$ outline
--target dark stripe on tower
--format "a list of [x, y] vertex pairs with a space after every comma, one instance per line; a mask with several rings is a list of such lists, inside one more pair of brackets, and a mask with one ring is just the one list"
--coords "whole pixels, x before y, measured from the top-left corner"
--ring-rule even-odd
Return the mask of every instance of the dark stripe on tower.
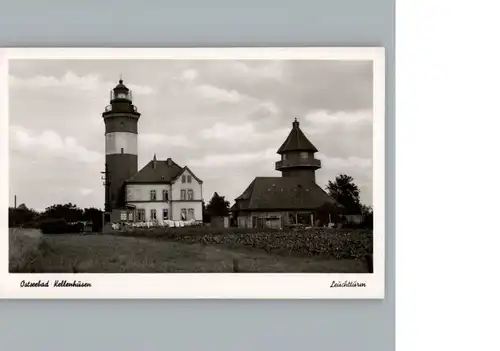
[[111, 117], [106, 117], [105, 122], [105, 133], [124, 132], [128, 132], [138, 134], [138, 127], [137, 118], [135, 117], [123, 115], [115, 115]]
[[125, 198], [124, 196], [125, 192], [124, 185], [126, 180], [136, 174], [138, 167], [138, 159], [137, 155], [125, 154], [113, 154], [109, 155], [106, 155], [106, 162], [108, 166], [110, 186], [110, 200], [112, 208], [117, 208], [125, 206]]

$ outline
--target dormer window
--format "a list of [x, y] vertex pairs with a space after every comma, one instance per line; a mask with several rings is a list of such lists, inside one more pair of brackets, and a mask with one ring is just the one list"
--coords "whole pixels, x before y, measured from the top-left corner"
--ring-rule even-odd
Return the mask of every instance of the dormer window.
[[287, 159], [287, 155], [286, 154], [282, 154], [282, 159], [283, 161]]

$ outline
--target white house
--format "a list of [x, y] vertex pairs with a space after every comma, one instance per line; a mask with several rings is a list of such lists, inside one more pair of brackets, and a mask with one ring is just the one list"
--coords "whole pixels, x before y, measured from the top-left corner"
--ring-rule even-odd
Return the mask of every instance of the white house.
[[157, 160], [155, 155], [152, 161], [147, 164], [136, 174], [125, 182], [126, 189], [125, 194], [126, 207], [130, 209], [129, 215], [125, 214], [122, 219], [128, 219], [132, 218], [135, 221], [156, 221], [160, 222], [168, 220], [188, 220], [193, 219], [197, 221], [202, 221], [203, 216], [202, 209], [202, 186], [203, 182], [187, 167], [181, 167], [170, 158], [164, 161]]

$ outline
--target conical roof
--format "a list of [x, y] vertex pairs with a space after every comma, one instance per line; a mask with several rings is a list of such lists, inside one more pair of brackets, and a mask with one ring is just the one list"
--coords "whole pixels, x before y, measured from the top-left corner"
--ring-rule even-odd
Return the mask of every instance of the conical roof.
[[295, 119], [292, 125], [293, 125], [292, 129], [290, 133], [285, 141], [277, 151], [278, 154], [282, 154], [291, 151], [303, 151], [318, 152], [315, 146], [310, 142], [302, 131], [299, 126], [299, 122]]
[[129, 89], [123, 84], [123, 80], [121, 79], [120, 78], [118, 85], [113, 89], [115, 90], [128, 91]]

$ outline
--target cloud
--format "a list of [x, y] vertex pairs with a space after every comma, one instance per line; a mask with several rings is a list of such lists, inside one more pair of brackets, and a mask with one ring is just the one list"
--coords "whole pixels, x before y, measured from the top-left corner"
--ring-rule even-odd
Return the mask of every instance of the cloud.
[[231, 125], [221, 122], [216, 122], [212, 127], [202, 130], [200, 134], [202, 138], [207, 139], [227, 140], [240, 139], [244, 136], [254, 132], [254, 128], [253, 124], [249, 123], [238, 125]]
[[373, 122], [373, 115], [371, 110], [344, 111], [334, 112], [323, 110], [317, 110], [309, 113], [305, 116], [305, 120], [311, 124], [315, 124], [319, 126], [329, 126], [340, 123], [347, 124], [352, 124], [362, 122]]
[[198, 77], [198, 73], [196, 70], [192, 69], [187, 69], [183, 71], [181, 75], [181, 80], [184, 81], [190, 82], [194, 80]]
[[83, 189], [80, 189], [80, 194], [83, 196], [87, 196], [93, 193], [94, 191], [94, 189], [85, 188], [81, 188]]
[[340, 170], [352, 168], [365, 169], [372, 169], [372, 158], [362, 158], [353, 156], [345, 158], [333, 157], [329, 157], [321, 153], [316, 154], [316, 158], [320, 159], [323, 167], [335, 170]]
[[238, 153], [232, 153], [218, 154], [208, 155], [202, 158], [198, 159], [190, 159], [187, 164], [199, 167], [222, 167], [230, 165], [245, 164], [256, 162], [268, 161], [277, 160], [276, 150], [273, 148], [269, 148], [258, 152]]
[[193, 146], [191, 142], [188, 140], [186, 136], [182, 135], [169, 135], [158, 133], [143, 133], [138, 136], [140, 144], [146, 147], [152, 147], [164, 145], [187, 147]]
[[228, 90], [222, 89], [212, 85], [204, 84], [196, 87], [195, 90], [200, 96], [208, 100], [211, 100], [215, 102], [219, 102], [236, 103], [242, 101], [242, 95], [235, 90]]
[[40, 133], [36, 133], [23, 127], [22, 126], [10, 126], [10, 140], [11, 148], [24, 151], [35, 153], [43, 152], [49, 155], [63, 157], [85, 163], [94, 163], [102, 160], [103, 155], [98, 152], [90, 150], [79, 143], [77, 139], [71, 136], [62, 137], [56, 132], [52, 130], [45, 130]]
[[264, 101], [260, 103], [258, 107], [259, 109], [263, 109], [270, 113], [271, 114], [277, 114], [281, 112], [280, 108], [272, 101]]
[[203, 139], [234, 142], [238, 144], [256, 143], [261, 142], [265, 139], [272, 140], [279, 140], [284, 139], [289, 132], [289, 128], [282, 128], [273, 130], [261, 131], [256, 131], [256, 123], [247, 122], [242, 124], [230, 124], [222, 122], [217, 122], [212, 126], [201, 131], [200, 135]]
[[269, 79], [278, 80], [282, 78], [284, 74], [283, 67], [280, 61], [266, 62], [263, 63], [258, 61], [248, 62], [236, 61], [230, 66], [236, 75], [245, 76], [246, 78], [261, 79]]
[[[71, 89], [86, 92], [99, 92], [109, 90], [109, 87], [115, 86], [116, 82], [105, 81], [97, 74], [89, 74], [80, 76], [71, 71], [67, 71], [60, 77], [53, 76], [37, 75], [27, 78], [21, 78], [14, 75], [10, 75], [9, 82], [11, 88], [44, 89], [50, 88]], [[154, 91], [152, 87], [144, 85], [127, 84], [127, 87], [132, 90], [134, 94], [147, 95], [152, 94]]]

